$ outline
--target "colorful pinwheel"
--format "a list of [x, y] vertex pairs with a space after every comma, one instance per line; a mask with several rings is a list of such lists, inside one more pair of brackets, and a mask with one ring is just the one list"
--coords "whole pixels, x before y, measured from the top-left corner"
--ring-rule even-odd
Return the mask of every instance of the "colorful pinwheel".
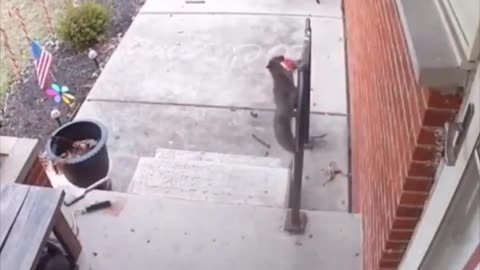
[[71, 94], [66, 92], [69, 92], [69, 88], [66, 86], [61, 86], [57, 83], [53, 83], [50, 88], [46, 90], [46, 94], [51, 97], [53, 97], [55, 102], [59, 103], [62, 101], [68, 105], [72, 104], [75, 99], [75, 97]]

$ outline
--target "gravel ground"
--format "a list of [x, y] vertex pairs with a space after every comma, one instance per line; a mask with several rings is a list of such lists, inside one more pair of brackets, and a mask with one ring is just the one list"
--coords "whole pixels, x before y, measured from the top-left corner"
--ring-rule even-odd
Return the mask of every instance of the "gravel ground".
[[[33, 66], [28, 67], [24, 72], [23, 80], [12, 84], [3, 102], [0, 117], [0, 135], [35, 138], [45, 140], [48, 135], [58, 127], [57, 123], [49, 118], [52, 109], [57, 108], [62, 112], [62, 120], [65, 121], [72, 116], [80, 105], [84, 101], [100, 72], [93, 61], [89, 59], [86, 52], [76, 52], [66, 44], [60, 44], [58, 51], [49, 50], [54, 56], [54, 66], [53, 71], [58, 82], [69, 87], [77, 100], [74, 108], [70, 108], [64, 104], [58, 105], [51, 98], [46, 96], [44, 92], [39, 89]], [[106, 41], [95, 47], [99, 55], [98, 60], [104, 65], [116, 48], [142, 3], [134, 0], [116, 0], [108, 3], [112, 5], [112, 19], [108, 28]]]

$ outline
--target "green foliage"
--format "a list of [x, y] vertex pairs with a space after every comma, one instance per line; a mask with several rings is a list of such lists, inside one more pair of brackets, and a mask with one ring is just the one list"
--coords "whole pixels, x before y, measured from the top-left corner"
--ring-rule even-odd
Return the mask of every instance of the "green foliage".
[[106, 26], [110, 18], [110, 11], [107, 6], [91, 1], [83, 3], [76, 7], [71, 5], [66, 8], [64, 16], [59, 20], [58, 31], [61, 38], [66, 41], [71, 43], [74, 48], [78, 50], [83, 50], [95, 44], [104, 37]]

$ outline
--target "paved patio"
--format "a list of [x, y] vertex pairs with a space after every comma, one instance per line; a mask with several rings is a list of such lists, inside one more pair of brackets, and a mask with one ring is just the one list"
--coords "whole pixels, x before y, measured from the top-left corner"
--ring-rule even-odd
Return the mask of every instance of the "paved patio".
[[243, 270], [247, 269], [264, 270], [310, 270], [314, 269], [337, 270], [360, 270], [362, 257], [361, 244], [361, 219], [357, 215], [335, 212], [308, 211], [309, 223], [304, 235], [291, 235], [283, 231], [285, 212], [283, 208], [256, 207], [245, 205], [214, 204], [204, 201], [174, 200], [158, 197], [143, 197], [122, 193], [93, 191], [82, 201], [70, 208], [64, 208], [65, 215], [95, 202], [106, 200], [110, 200], [114, 207], [76, 217], [76, 221], [79, 228], [79, 236], [83, 249], [78, 262], [81, 270], [105, 270], [109, 269], [124, 270], [140, 269], [145, 270], [163, 269], [182, 270], [196, 269], [201, 270]]
[[[346, 211], [348, 206], [348, 188], [347, 177], [338, 175], [332, 183], [324, 184], [328, 177], [321, 170], [327, 168], [330, 162], [335, 162], [344, 172], [348, 172], [348, 138], [344, 54], [343, 27], [339, 0], [324, 0], [320, 6], [313, 1], [257, 1], [208, 1], [204, 4], [187, 4], [183, 1], [169, 1], [149, 0], [142, 9], [104, 70], [76, 118], [97, 118], [109, 127], [109, 150], [111, 155], [113, 186], [116, 191], [126, 191], [137, 164], [138, 158], [144, 156], [154, 156], [156, 148], [168, 148], [263, 156], [281, 157], [286, 167], [292, 156], [279, 148], [273, 136], [272, 123], [273, 100], [271, 79], [265, 68], [268, 58], [276, 54], [286, 54], [292, 57], [298, 56], [303, 42], [305, 17], [311, 17], [313, 33], [312, 100], [312, 135], [326, 133], [327, 137], [319, 143], [313, 151], [307, 151], [306, 156], [303, 207], [312, 210]], [[251, 138], [252, 133], [273, 146], [267, 149]], [[258, 113], [258, 118], [250, 116], [252, 111]]]

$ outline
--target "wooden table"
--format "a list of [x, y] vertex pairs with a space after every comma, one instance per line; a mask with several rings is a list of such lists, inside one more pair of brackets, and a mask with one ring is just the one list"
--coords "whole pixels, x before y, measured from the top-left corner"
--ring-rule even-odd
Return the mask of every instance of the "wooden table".
[[39, 143], [39, 141], [35, 139], [21, 138], [5, 136], [0, 136], [0, 184], [15, 183], [25, 183], [28, 175], [32, 167], [38, 159], [38, 154], [43, 144]]
[[76, 262], [81, 250], [81, 246], [61, 211], [60, 208], [64, 198], [64, 192], [59, 190], [48, 188], [16, 184], [0, 185], [0, 269], [11, 270], [28, 270], [35, 269], [42, 249], [52, 231], [57, 239], [61, 244], [72, 263]]

